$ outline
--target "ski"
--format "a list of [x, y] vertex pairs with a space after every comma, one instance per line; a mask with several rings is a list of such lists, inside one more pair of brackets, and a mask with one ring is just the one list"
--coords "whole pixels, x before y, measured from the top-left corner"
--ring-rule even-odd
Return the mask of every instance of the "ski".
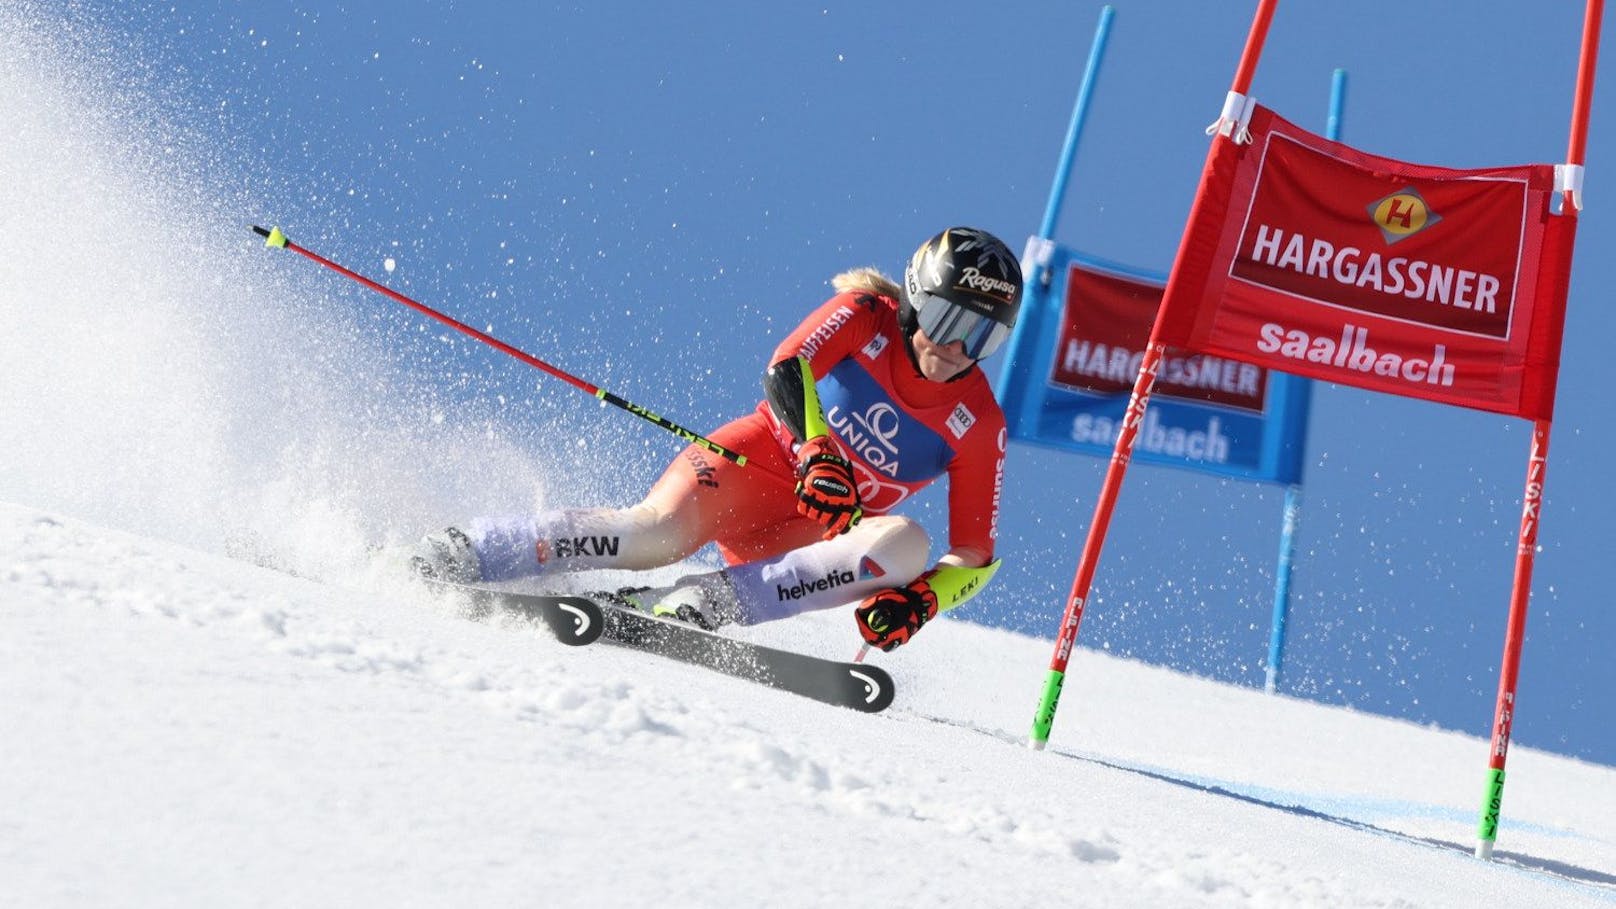
[[561, 643], [573, 646], [587, 645], [599, 639], [605, 629], [605, 617], [601, 606], [588, 598], [579, 596], [530, 594], [477, 585], [460, 584], [429, 578], [421, 578], [431, 588], [457, 595], [468, 601], [474, 609], [487, 613], [496, 610], [526, 618], [540, 620]]
[[895, 697], [895, 686], [889, 674], [879, 667], [862, 663], [836, 661], [757, 644], [721, 635], [675, 620], [656, 617], [608, 602], [602, 603], [583, 596], [522, 593], [490, 587], [424, 579], [430, 587], [460, 596], [483, 614], [499, 611], [539, 620], [564, 644], [580, 646], [602, 639], [615, 644], [702, 667], [832, 705], [873, 713], [886, 709]]
[[872, 665], [826, 659], [752, 643], [721, 635], [675, 620], [663, 619], [608, 603], [603, 605], [605, 612], [604, 638], [609, 642], [699, 666], [833, 705], [875, 714], [891, 704], [896, 693], [889, 673]]

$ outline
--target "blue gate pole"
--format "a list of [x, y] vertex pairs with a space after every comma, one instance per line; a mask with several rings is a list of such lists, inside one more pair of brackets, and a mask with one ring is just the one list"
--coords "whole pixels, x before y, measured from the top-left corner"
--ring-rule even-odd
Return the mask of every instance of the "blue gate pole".
[[[1266, 671], [1265, 691], [1272, 695], [1277, 689], [1282, 668], [1290, 595], [1292, 568], [1295, 546], [1295, 536], [1299, 518], [1301, 487], [1299, 481], [1288, 486], [1285, 494], [1282, 530], [1277, 568], [1269, 653]], [[1339, 142], [1346, 87], [1346, 71], [1337, 68], [1333, 73], [1326, 136], [1330, 140]], [[1305, 444], [1306, 426], [1302, 425], [1297, 444]]]
[[1024, 255], [1023, 267], [1033, 278], [1025, 289], [1026, 298], [1000, 369], [998, 386], [999, 398], [1010, 420], [1019, 420], [1024, 410], [1022, 398], [1029, 380], [1030, 358], [1024, 355], [1025, 346], [1038, 340], [1038, 313], [1048, 302], [1051, 292], [1050, 256], [1053, 249], [1052, 239], [1057, 222], [1108, 37], [1115, 9], [1107, 4], [1102, 8], [1088, 59], [1057, 168], [1054, 183], [1037, 237], [1030, 240]]
[[1286, 487], [1280, 548], [1277, 566], [1270, 645], [1266, 672], [1265, 691], [1271, 694], [1276, 692], [1282, 664], [1289, 604], [1295, 534], [1299, 518], [1300, 498], [1300, 486], [1293, 484]]
[[1038, 234], [1040, 240], [1048, 240], [1052, 238], [1063, 202], [1069, 177], [1092, 95], [1114, 15], [1114, 8], [1108, 5], [1102, 9], [1061, 155], [1054, 184]]

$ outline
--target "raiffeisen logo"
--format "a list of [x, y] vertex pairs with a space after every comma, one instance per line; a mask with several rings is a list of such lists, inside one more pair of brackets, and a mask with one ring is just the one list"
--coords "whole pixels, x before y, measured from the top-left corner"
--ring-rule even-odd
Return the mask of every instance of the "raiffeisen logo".
[[1378, 226], [1386, 243], [1390, 245], [1407, 238], [1441, 221], [1441, 216], [1431, 209], [1417, 190], [1411, 186], [1370, 203], [1366, 208], [1372, 221]]

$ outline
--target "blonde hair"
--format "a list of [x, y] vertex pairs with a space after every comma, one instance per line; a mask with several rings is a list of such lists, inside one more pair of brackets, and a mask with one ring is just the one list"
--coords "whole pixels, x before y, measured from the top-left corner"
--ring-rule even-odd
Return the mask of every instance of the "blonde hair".
[[831, 281], [833, 287], [838, 293], [855, 292], [865, 292], [888, 297], [895, 300], [900, 299], [900, 288], [895, 281], [874, 267], [859, 267], [838, 274]]

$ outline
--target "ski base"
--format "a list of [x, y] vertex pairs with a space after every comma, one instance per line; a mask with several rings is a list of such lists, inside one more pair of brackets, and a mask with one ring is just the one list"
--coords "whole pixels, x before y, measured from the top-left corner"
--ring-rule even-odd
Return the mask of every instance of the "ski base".
[[682, 622], [655, 617], [605, 603], [605, 640], [703, 667], [825, 703], [871, 713], [882, 711], [894, 700], [895, 687], [890, 675], [877, 666], [825, 659], [748, 642], [707, 631]]

